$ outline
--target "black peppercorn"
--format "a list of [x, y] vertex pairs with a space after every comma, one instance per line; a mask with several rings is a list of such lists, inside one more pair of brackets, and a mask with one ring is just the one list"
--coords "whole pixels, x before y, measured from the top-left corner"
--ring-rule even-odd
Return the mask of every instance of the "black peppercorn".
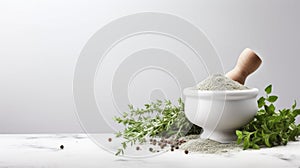
[[62, 149], [64, 149], [64, 145], [60, 145], [60, 149], [64, 150]]
[[188, 150], [185, 150], [184, 153], [187, 154], [189, 153]]
[[111, 142], [112, 140], [112, 138], [108, 138], [108, 141]]

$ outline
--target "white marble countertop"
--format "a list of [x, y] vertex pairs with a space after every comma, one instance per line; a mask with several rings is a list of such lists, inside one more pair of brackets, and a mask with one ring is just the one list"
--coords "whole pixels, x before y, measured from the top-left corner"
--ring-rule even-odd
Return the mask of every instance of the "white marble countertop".
[[[31, 167], [74, 167], [83, 167], [87, 168], [100, 167], [124, 167], [133, 168], [137, 167], [141, 168], [156, 167], [154, 168], [166, 167], [170, 168], [185, 167], [183, 168], [196, 167], [198, 168], [203, 167], [235, 167], [239, 168], [244, 167], [250, 167], [254, 168], [261, 167], [265, 168], [270, 167], [274, 168], [277, 167], [291, 167], [300, 168], [300, 141], [295, 142], [291, 142], [286, 146], [257, 150], [250, 150], [235, 152], [226, 155], [214, 154], [207, 154], [191, 153], [187, 155], [180, 151], [170, 152], [154, 157], [142, 159], [131, 159], [121, 158], [107, 152], [100, 148], [95, 144], [85, 135], [66, 134], [62, 135], [47, 134], [2, 134], [0, 137], [0, 167], [26, 168]], [[62, 143], [65, 148], [61, 151], [59, 147]]]

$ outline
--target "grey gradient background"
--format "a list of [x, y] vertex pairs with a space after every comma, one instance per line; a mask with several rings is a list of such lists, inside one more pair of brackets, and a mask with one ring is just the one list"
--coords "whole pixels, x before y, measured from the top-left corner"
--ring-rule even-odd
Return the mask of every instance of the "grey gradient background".
[[186, 19], [204, 31], [216, 49], [223, 63], [225, 72], [232, 69], [241, 51], [246, 47], [252, 48], [263, 57], [263, 65], [255, 74], [248, 78], [247, 85], [261, 89], [260, 95], [264, 87], [271, 83], [274, 85], [274, 91], [279, 97], [278, 108], [290, 107], [295, 98], [300, 104], [299, 73], [299, 66], [300, 56], [298, 50], [300, 46], [300, 1], [294, 0], [254, 0], [250, 1], [232, 0], [223, 1], [219, 0], [150, 0], [112, 0], [108, 1], [50, 0], [45, 1], [30, 0], [26, 1], [18, 0], [1, 0], [0, 6], [0, 133], [47, 133], [82, 132], [76, 118], [72, 92], [72, 81], [76, 62], [81, 50], [89, 38], [98, 30], [109, 22], [122, 16], [146, 11], [157, 12], [163, 12], [177, 15]]

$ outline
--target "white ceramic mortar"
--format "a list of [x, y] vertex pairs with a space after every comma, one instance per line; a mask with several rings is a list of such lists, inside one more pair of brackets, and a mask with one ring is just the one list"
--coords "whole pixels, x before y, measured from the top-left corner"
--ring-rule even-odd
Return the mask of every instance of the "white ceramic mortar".
[[215, 91], [204, 91], [198, 90], [193, 87], [184, 89], [185, 101], [185, 113], [187, 118], [193, 123], [203, 128], [204, 132], [201, 134], [201, 138], [207, 139], [211, 139], [223, 143], [227, 143], [236, 140], [235, 130], [245, 125], [251, 121], [254, 117], [257, 112], [257, 103], [256, 98], [258, 94], [258, 89], [254, 88], [247, 90], [237, 90]]

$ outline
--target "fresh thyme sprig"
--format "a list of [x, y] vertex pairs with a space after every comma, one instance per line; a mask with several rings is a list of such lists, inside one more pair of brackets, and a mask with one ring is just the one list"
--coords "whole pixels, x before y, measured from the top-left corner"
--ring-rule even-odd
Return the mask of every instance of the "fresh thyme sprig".
[[200, 134], [202, 129], [198, 126], [194, 125], [185, 117], [184, 110], [184, 104], [181, 98], [178, 101], [178, 105], [174, 105], [168, 100], [162, 101], [158, 100], [149, 104], [145, 104], [145, 108], [134, 108], [133, 105], [129, 105], [129, 112], [125, 112], [121, 117], [115, 117], [114, 120], [118, 123], [123, 124], [125, 127], [124, 131], [116, 133], [116, 137], [122, 137], [126, 140], [122, 143], [122, 147], [118, 149], [116, 155], [124, 154], [124, 151], [129, 143], [132, 147], [132, 145], [138, 143], [142, 144], [146, 142], [146, 137], [152, 137], [167, 138], [172, 136], [172, 138], [176, 139], [183, 136], [187, 134]]

